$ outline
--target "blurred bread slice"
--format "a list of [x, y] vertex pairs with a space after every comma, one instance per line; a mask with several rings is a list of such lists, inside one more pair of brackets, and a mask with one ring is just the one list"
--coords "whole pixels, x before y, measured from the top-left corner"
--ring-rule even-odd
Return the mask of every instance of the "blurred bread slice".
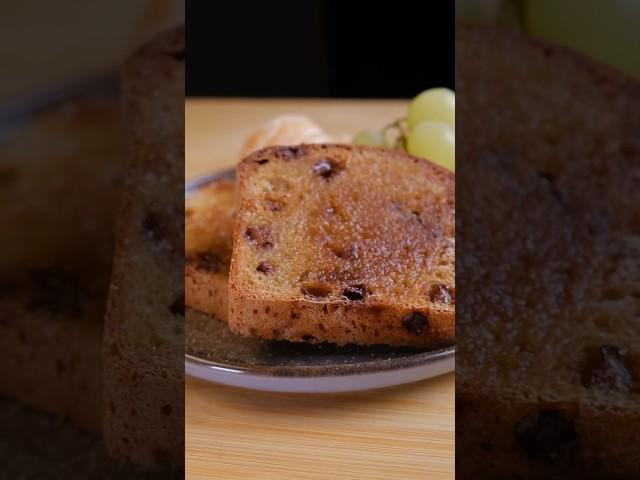
[[104, 435], [110, 454], [116, 458], [149, 467], [180, 466], [184, 461], [184, 224], [184, 96], [185, 50], [184, 27], [164, 33], [136, 52], [126, 63], [124, 71], [124, 99], [130, 160], [117, 221], [113, 270], [105, 323], [103, 350], [104, 378]]
[[32, 407], [69, 420], [76, 425], [95, 431], [101, 429], [101, 376], [102, 328], [111, 267], [113, 236], [112, 227], [124, 164], [119, 145], [119, 101], [109, 94], [104, 96], [91, 94], [42, 110], [16, 129], [6, 132], [0, 142], [0, 222], [3, 226], [0, 262], [0, 396], [12, 398]]

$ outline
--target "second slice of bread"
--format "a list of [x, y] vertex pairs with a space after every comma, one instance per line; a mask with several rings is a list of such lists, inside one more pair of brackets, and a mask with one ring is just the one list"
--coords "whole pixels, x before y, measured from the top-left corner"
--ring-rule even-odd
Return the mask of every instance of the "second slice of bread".
[[185, 302], [187, 306], [226, 321], [228, 312], [228, 297], [227, 288], [232, 246], [233, 227], [235, 219], [235, 186], [232, 180], [220, 179], [200, 189], [185, 201]]
[[455, 291], [454, 253], [455, 239], [455, 183], [453, 174], [427, 161], [392, 150], [329, 144], [266, 148], [249, 156], [238, 167], [238, 204], [229, 285], [229, 322], [231, 329], [240, 334], [297, 342], [316, 342], [428, 346], [454, 343]]

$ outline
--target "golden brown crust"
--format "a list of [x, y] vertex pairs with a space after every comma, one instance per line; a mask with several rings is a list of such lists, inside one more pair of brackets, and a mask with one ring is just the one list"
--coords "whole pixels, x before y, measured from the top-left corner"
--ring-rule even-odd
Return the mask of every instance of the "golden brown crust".
[[455, 310], [454, 247], [454, 175], [426, 161], [392, 150], [324, 144], [268, 148], [249, 155], [238, 167], [238, 207], [230, 281], [230, 327], [237, 332], [269, 339], [318, 342], [428, 346], [453, 343]]

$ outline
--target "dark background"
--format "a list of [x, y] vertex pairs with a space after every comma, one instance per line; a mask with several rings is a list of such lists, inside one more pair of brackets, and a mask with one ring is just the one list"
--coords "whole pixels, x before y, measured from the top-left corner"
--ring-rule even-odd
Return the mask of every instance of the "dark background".
[[454, 2], [445, 0], [424, 2], [377, 2], [301, 0], [267, 1], [221, 1], [191, 0], [187, 5], [187, 65], [186, 94], [190, 96], [368, 97], [410, 98], [430, 86], [454, 86]]

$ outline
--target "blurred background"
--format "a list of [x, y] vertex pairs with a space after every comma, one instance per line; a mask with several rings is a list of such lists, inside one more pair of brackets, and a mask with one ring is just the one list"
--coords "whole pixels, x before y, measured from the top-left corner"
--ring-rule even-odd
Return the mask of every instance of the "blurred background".
[[402, 98], [411, 98], [426, 88], [437, 86], [453, 88], [454, 64], [453, 20], [455, 2], [355, 2], [311, 0], [307, 1], [284, 0], [276, 2], [219, 2], [191, 1], [187, 6], [187, 96], [202, 96]]
[[635, 47], [640, 44], [640, 2], [636, 0], [457, 0], [455, 4], [456, 16], [460, 20], [504, 27], [520, 29], [534, 36], [571, 48], [636, 77], [640, 77], [640, 58]]
[[[138, 468], [110, 460], [101, 438], [102, 396], [101, 368], [103, 320], [112, 263], [113, 227], [127, 158], [121, 147], [123, 135], [118, 80], [124, 58], [157, 32], [184, 20], [184, 2], [171, 0], [61, 0], [54, 2], [25, 0], [18, 2], [2, 2], [0, 18], [0, 238], [0, 452], [0, 478], [42, 479], [131, 478], [164, 478], [168, 475], [141, 473]], [[175, 201], [182, 205], [182, 195]]]
[[36, 0], [25, 0], [18, 2], [2, 2], [2, 13], [0, 17], [0, 70], [2, 74], [0, 81], [0, 105], [15, 96], [21, 96], [59, 84], [93, 76], [109, 71], [117, 71], [124, 57], [155, 33], [168, 26], [184, 21], [184, 2], [173, 0], [129, 0], [97, 1], [60, 0], [55, 2], [44, 2]]

